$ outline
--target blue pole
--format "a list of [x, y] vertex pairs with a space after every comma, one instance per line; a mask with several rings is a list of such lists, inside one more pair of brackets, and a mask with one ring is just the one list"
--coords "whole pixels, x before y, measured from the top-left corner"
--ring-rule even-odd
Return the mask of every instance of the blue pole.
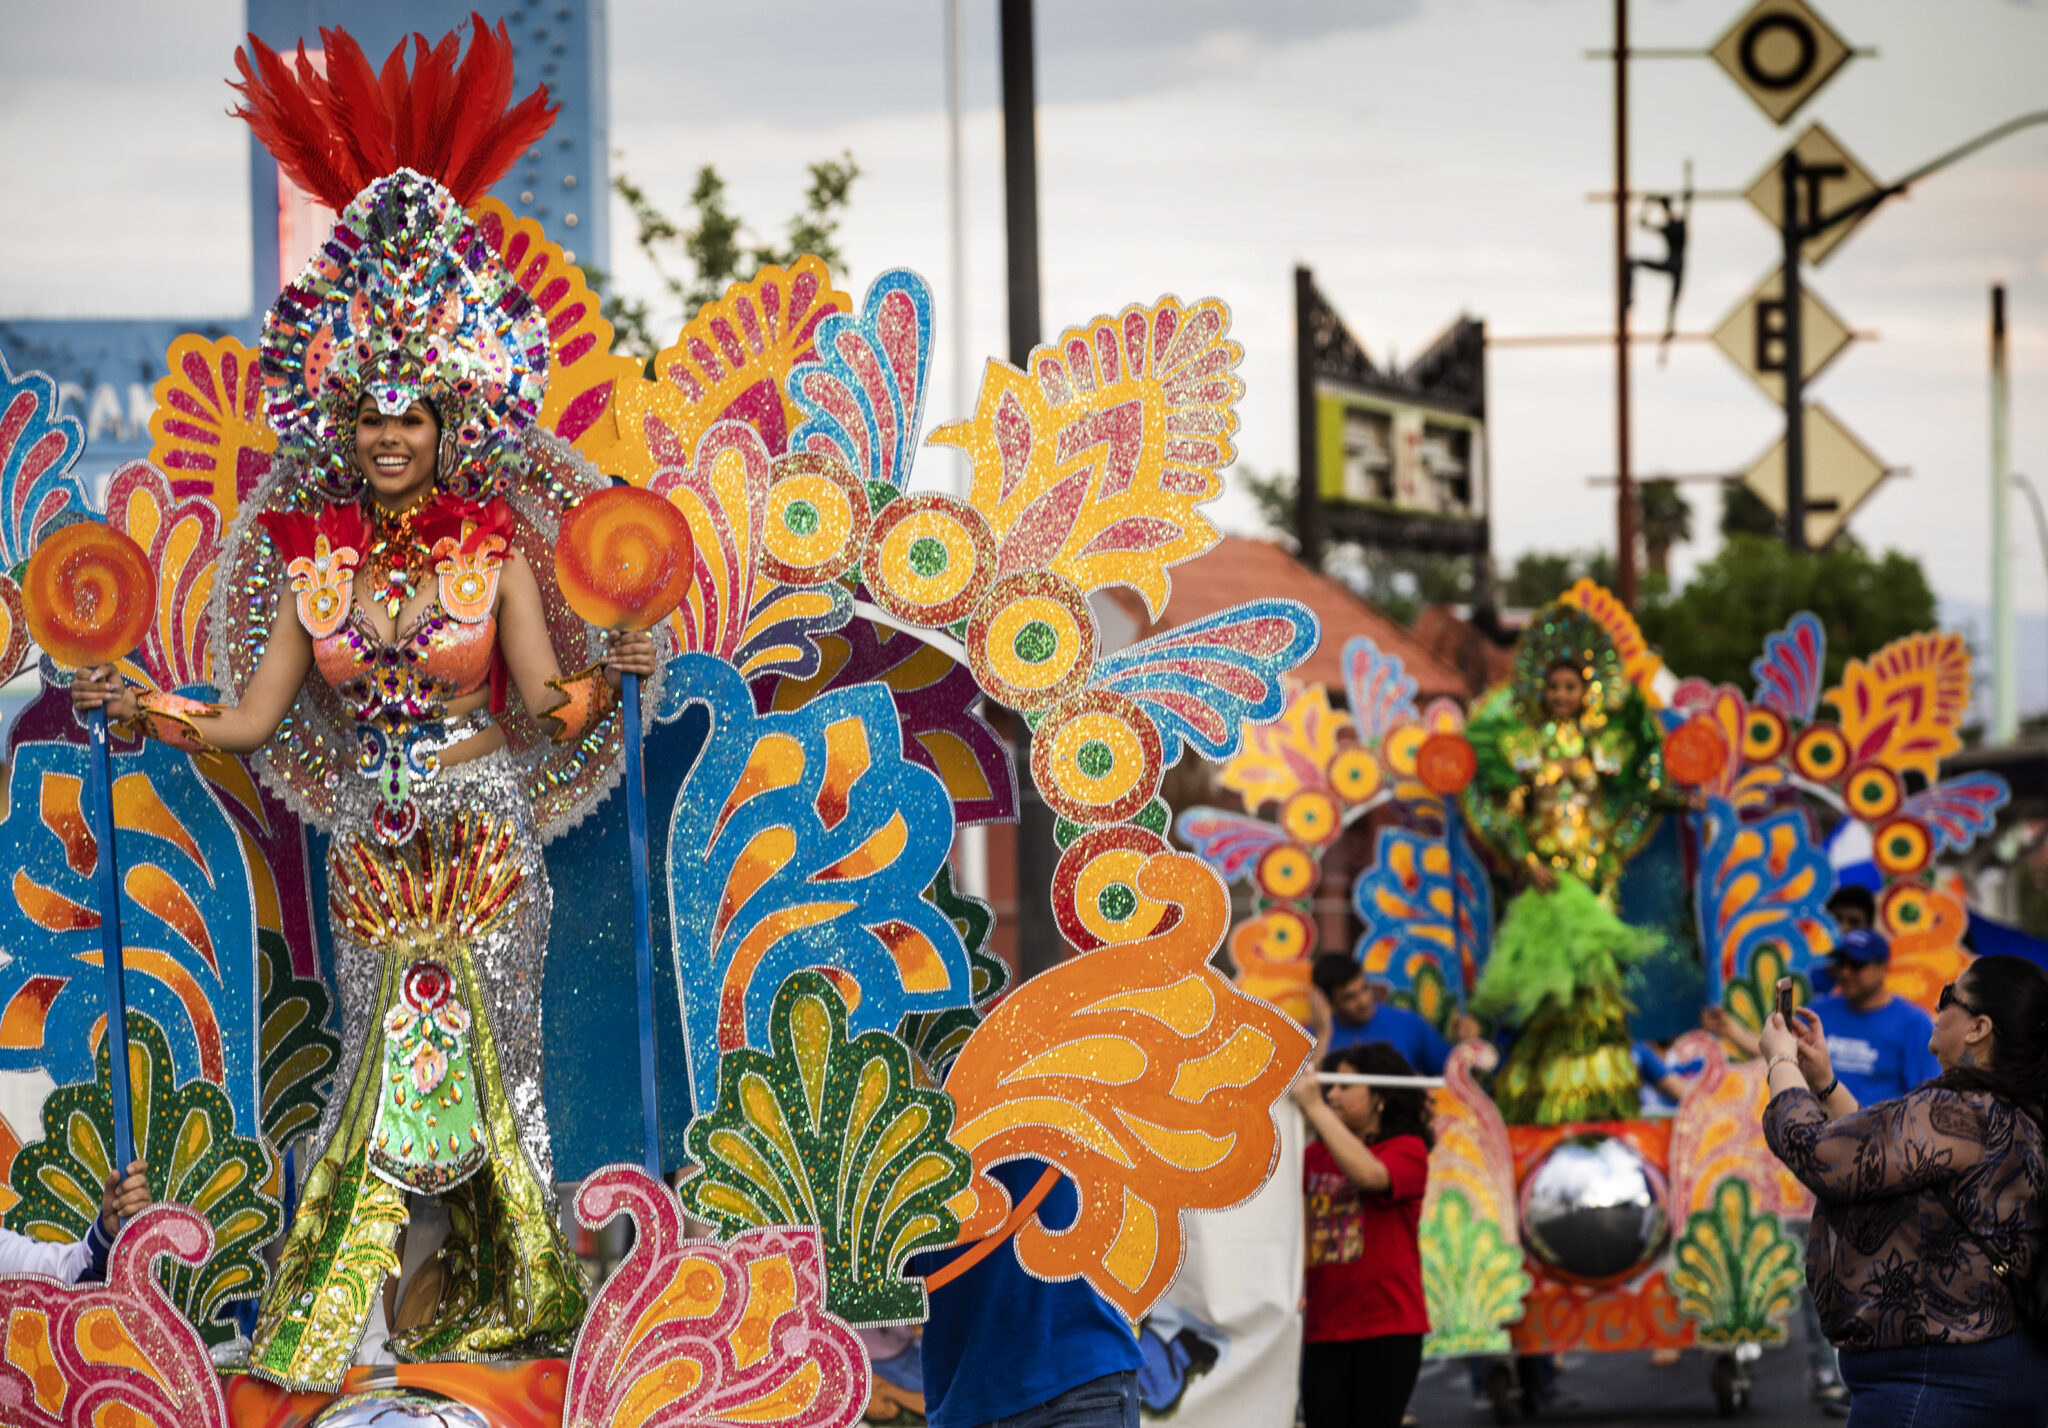
[[634, 939], [639, 1018], [639, 1037], [643, 1115], [645, 1168], [652, 1179], [662, 1179], [656, 1075], [656, 1055], [651, 944], [651, 920], [639, 675], [625, 671], [621, 691], [624, 704], [625, 774], [630, 861], [634, 898]]
[[107, 1036], [114, 1129], [116, 1178], [120, 1178], [135, 1158], [132, 1134], [132, 1112], [126, 1030], [120, 902], [121, 892], [116, 858], [107, 716], [103, 706], [90, 711], [88, 723], [94, 830], [99, 852], [98, 863], [102, 941], [107, 1013]]
[[1445, 795], [1445, 840], [1451, 896], [1451, 924], [1453, 936], [1450, 952], [1453, 965], [1447, 971], [1446, 981], [1453, 989], [1459, 1011], [1464, 1011], [1468, 993], [1465, 984], [1465, 969], [1462, 933], [1462, 901], [1460, 895], [1458, 858], [1459, 818], [1456, 794]]

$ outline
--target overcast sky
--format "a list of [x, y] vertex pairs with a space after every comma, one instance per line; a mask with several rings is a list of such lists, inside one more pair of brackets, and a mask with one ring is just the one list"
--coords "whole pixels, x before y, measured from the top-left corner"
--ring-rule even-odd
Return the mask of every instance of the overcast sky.
[[[1291, 268], [1305, 261], [1375, 358], [1417, 351], [1460, 311], [1483, 317], [1495, 335], [1599, 332], [1611, 321], [1610, 214], [1584, 196], [1611, 183], [1611, 66], [1582, 57], [1611, 38], [1609, 0], [1359, 0], [1355, 3], [1042, 0], [1040, 11], [1042, 242], [1047, 331], [1163, 293], [1225, 298], [1246, 351], [1240, 455], [1259, 469], [1293, 469]], [[850, 148], [863, 168], [844, 236], [854, 292], [888, 266], [911, 265], [934, 281], [941, 327], [979, 362], [1004, 348], [1001, 181], [993, 0], [964, 0], [971, 284], [964, 324], [947, 258], [941, 0], [720, 4], [681, 0], [612, 0], [612, 135], [618, 166], [659, 197], [680, 201], [698, 164], [718, 164], [740, 212], [773, 233], [797, 203], [807, 162]], [[247, 226], [243, 131], [224, 117], [238, 0], [75, 0], [49, 7], [7, 0], [11, 42], [0, 56], [0, 313], [232, 313], [246, 302]], [[1853, 523], [1865, 543], [1912, 551], [1951, 601], [1988, 598], [1987, 287], [2005, 281], [2014, 318], [2014, 465], [2048, 484], [2048, 127], [1970, 158], [1871, 218], [1809, 281], [1852, 326], [1879, 334], [1845, 353], [1812, 392], [1887, 462], [1913, 473], [1884, 487]], [[1744, 188], [1808, 120], [1821, 119], [1879, 176], [1895, 175], [2012, 115], [2048, 107], [2048, 5], [2006, 0], [1820, 0], [1847, 39], [1881, 54], [1853, 61], [1787, 129], [1776, 129], [1710, 61], [1644, 61], [1635, 66], [1634, 181], [1674, 186], [1688, 156], [1702, 188]], [[1611, 350], [1496, 350], [1490, 368], [1496, 553], [1611, 543], [1612, 503], [1586, 477], [1614, 469]], [[1699, 343], [1637, 358], [1636, 470], [1706, 472], [1743, 468], [1778, 437], [1779, 414], [1718, 351]], [[1701, 204], [1681, 328], [1710, 329], [1775, 264], [1775, 235], [1744, 203]], [[1635, 0], [1637, 45], [1704, 48], [1745, 8], [1741, 0]], [[2021, 605], [2048, 609], [2041, 553], [2025, 523], [2015, 535]], [[614, 264], [628, 287], [648, 281], [618, 214]], [[930, 416], [958, 411], [943, 347]], [[1699, 540], [1682, 564], [1712, 549], [1713, 495], [1700, 489]], [[947, 479], [950, 453], [931, 451], [923, 480]], [[1220, 523], [1247, 528], [1250, 508], [1230, 500]]]

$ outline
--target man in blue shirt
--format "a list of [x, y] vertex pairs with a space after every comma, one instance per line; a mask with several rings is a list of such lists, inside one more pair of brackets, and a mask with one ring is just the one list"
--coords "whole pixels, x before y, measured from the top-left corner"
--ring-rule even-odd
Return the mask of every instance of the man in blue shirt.
[[[1020, 1267], [1013, 1240], [1002, 1244], [957, 1278], [933, 1291], [921, 1346], [926, 1413], [931, 1428], [977, 1428], [1000, 1421], [1004, 1428], [1139, 1428], [1136, 1373], [1144, 1359], [1129, 1323], [1082, 1278], [1047, 1283]], [[1035, 1214], [1048, 1230], [1067, 1230], [1079, 1213], [1079, 1198], [1072, 1180], [1062, 1175]], [[1048, 1167], [1035, 1159], [1000, 1164], [990, 1171], [1017, 1205], [1030, 1193]], [[970, 1249], [921, 1253], [910, 1260], [909, 1273], [928, 1276]]]
[[1449, 1048], [1430, 1022], [1410, 1010], [1379, 1003], [1357, 960], [1341, 952], [1319, 955], [1312, 965], [1312, 981], [1328, 1003], [1332, 1016], [1328, 1045], [1319, 1048], [1322, 1055], [1368, 1041], [1385, 1041], [1398, 1050], [1420, 1075], [1441, 1076]]
[[1883, 935], [1865, 928], [1844, 932], [1828, 960], [1836, 991], [1812, 1004], [1826, 1037], [1834, 1072], [1860, 1107], [1901, 1097], [1941, 1072], [1928, 1046], [1933, 1022], [1926, 1012], [1889, 992], [1885, 984], [1891, 948]]

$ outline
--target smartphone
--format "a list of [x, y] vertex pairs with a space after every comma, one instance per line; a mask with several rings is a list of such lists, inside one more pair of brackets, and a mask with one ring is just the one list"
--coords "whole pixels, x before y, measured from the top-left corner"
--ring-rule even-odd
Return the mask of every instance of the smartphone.
[[1776, 985], [1776, 1010], [1783, 1018], [1789, 1030], [1794, 1024], [1794, 980], [1788, 977], [1778, 979]]

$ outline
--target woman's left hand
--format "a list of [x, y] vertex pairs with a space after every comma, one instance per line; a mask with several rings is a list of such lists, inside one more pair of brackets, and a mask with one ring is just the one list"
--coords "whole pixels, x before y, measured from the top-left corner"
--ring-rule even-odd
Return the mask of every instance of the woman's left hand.
[[1315, 1069], [1311, 1065], [1302, 1072], [1289, 1090], [1305, 1114], [1315, 1107], [1324, 1104], [1323, 1090]]
[[645, 678], [653, 675], [657, 668], [656, 648], [652, 637], [645, 631], [616, 631], [611, 637], [610, 646], [604, 662], [608, 677], [615, 686], [619, 683], [619, 676], [629, 673]]
[[1767, 1020], [1759, 1036], [1759, 1049], [1766, 1059], [1779, 1057], [1796, 1058], [1799, 1042], [1792, 1030], [1788, 1028], [1782, 1015], [1774, 1010]]

